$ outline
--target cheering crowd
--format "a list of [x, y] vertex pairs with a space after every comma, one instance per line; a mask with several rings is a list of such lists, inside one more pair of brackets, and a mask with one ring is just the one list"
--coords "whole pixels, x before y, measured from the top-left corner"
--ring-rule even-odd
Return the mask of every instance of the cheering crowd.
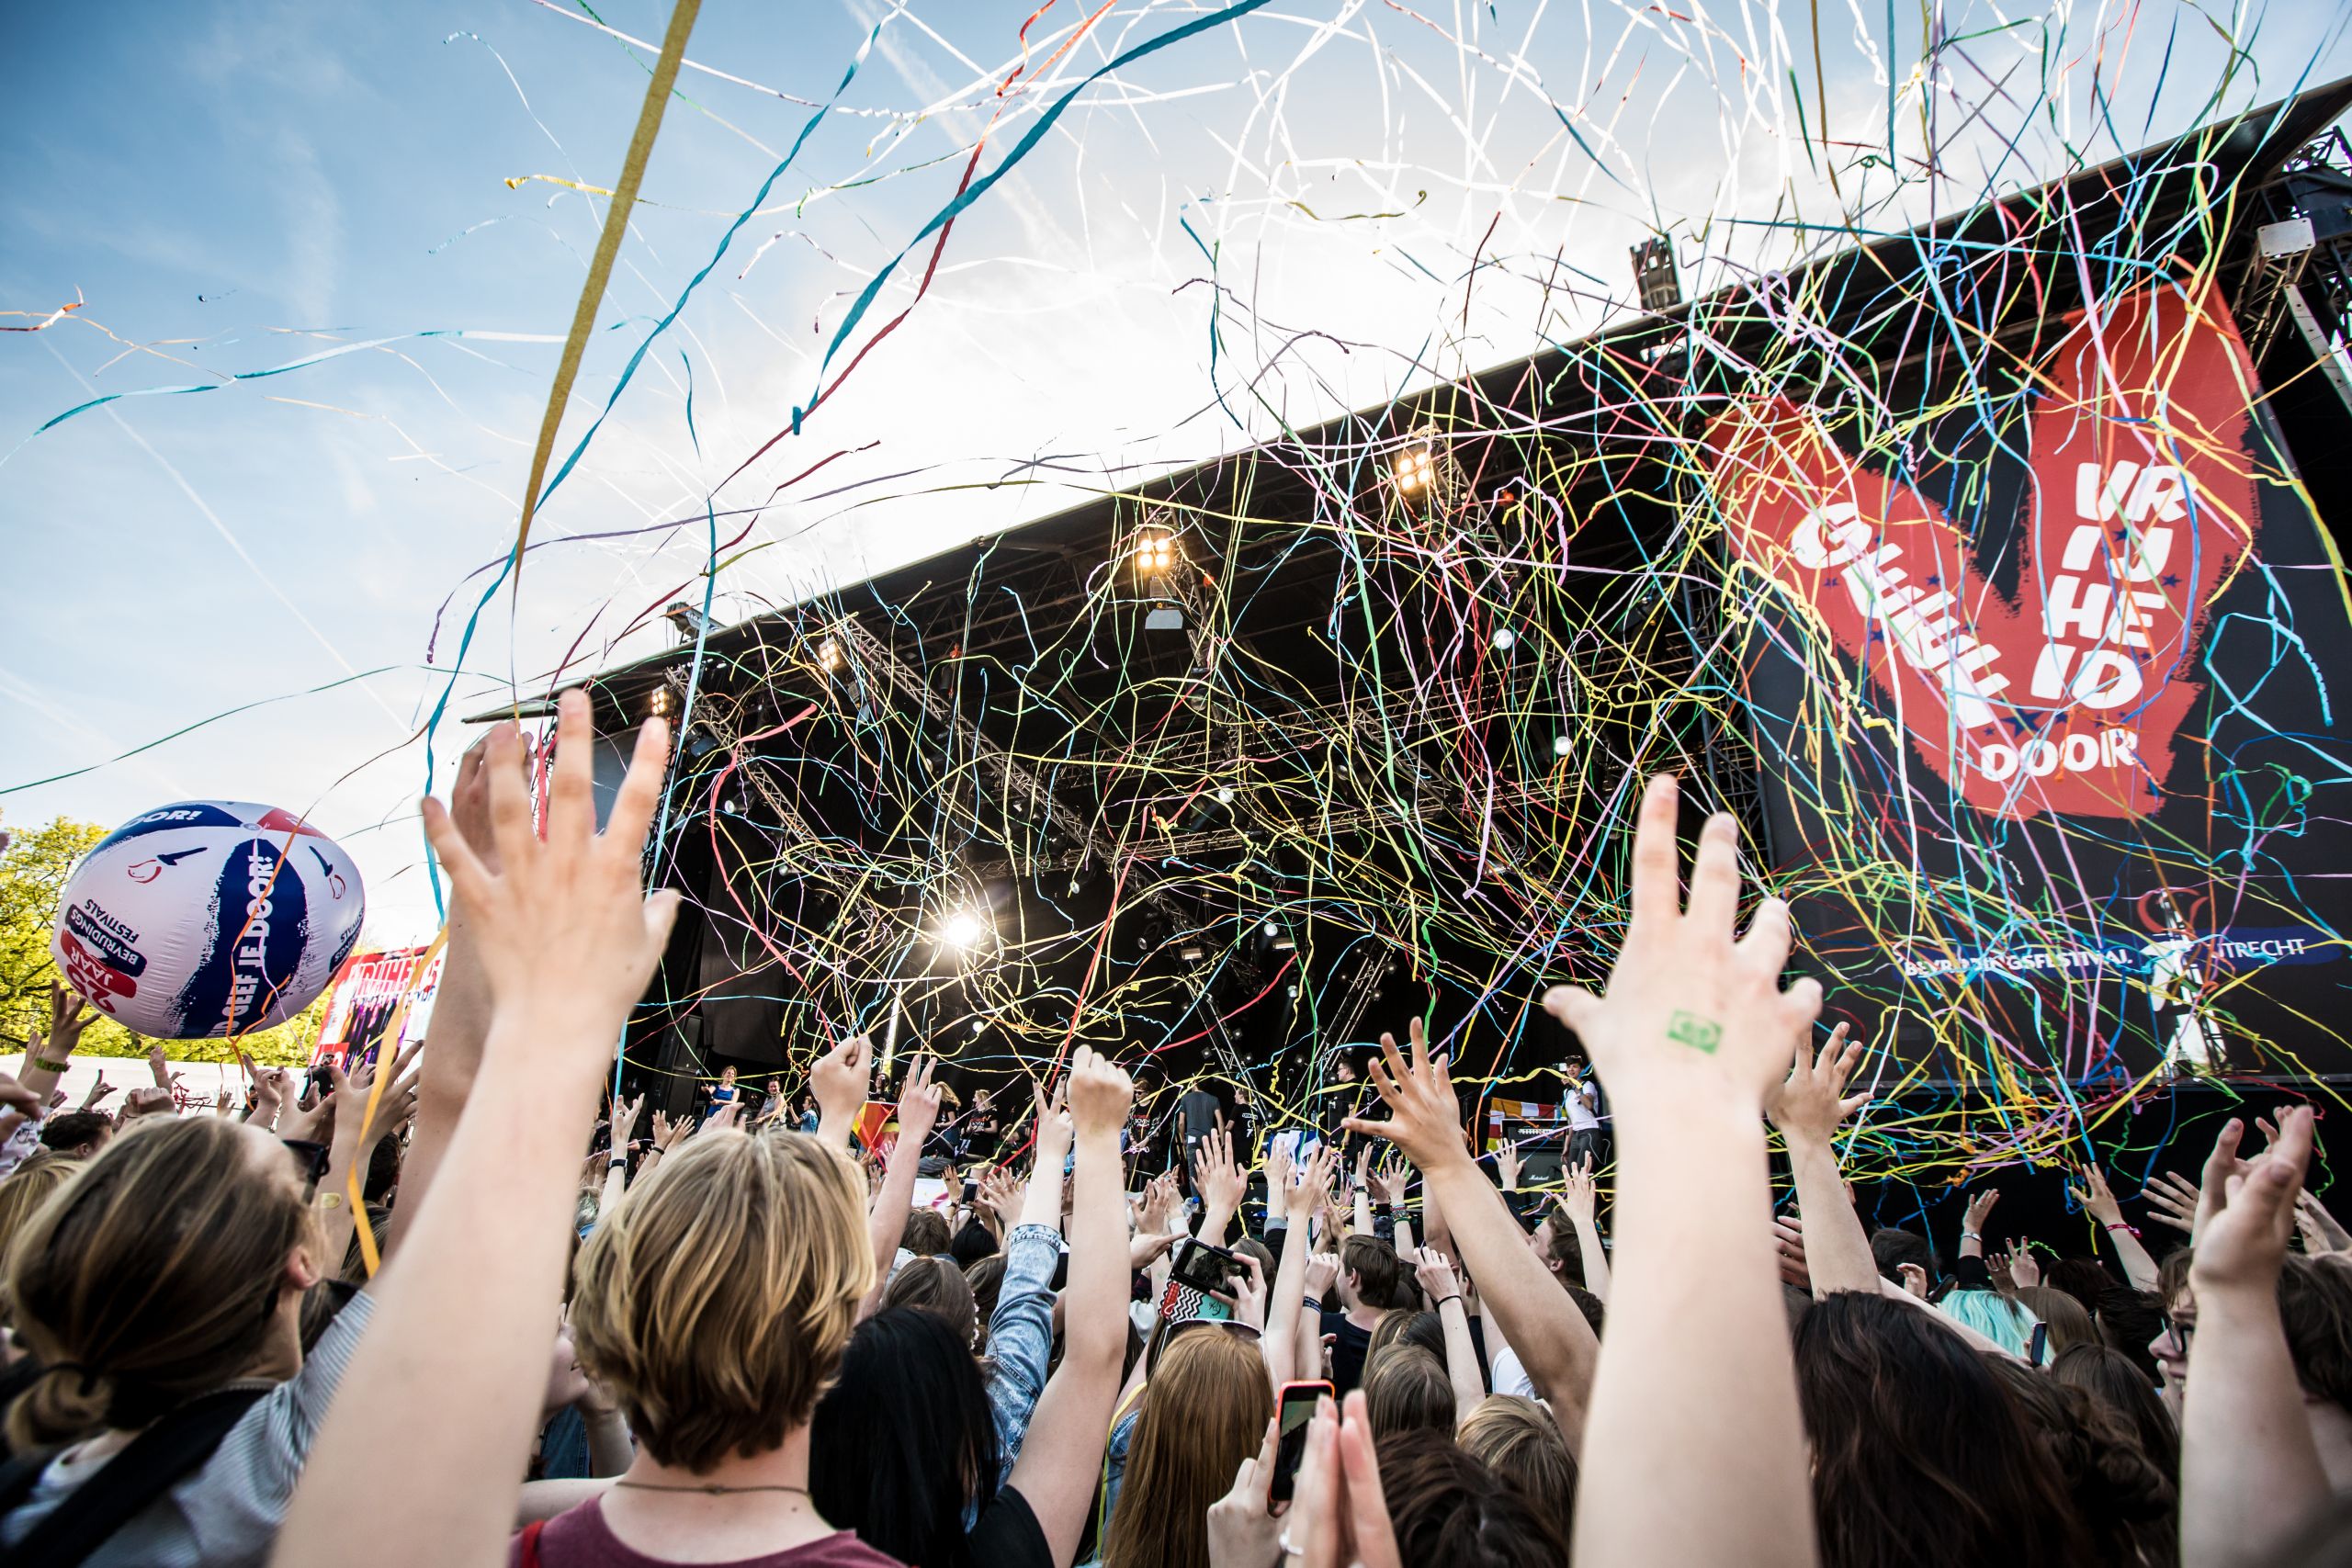
[[[1080, 1046], [1024, 1108], [987, 1107], [987, 1162], [919, 1202], [944, 1087], [918, 1062], [899, 1091], [895, 1141], [856, 1142], [876, 1066], [864, 1039], [834, 1045], [791, 1100], [774, 1083], [677, 1121], [605, 1094], [614, 1043], [656, 966], [676, 901], [639, 883], [668, 736], [650, 721], [603, 832], [595, 830], [587, 703], [566, 694], [540, 834], [512, 725], [491, 733], [424, 818], [453, 893], [446, 970], [426, 1049], [299, 1084], [265, 1073], [247, 1105], [182, 1110], [163, 1073], [117, 1115], [54, 1104], [53, 1083], [81, 1029], [81, 1001], [62, 992], [19, 1080], [0, 1084], [0, 1318], [7, 1335], [0, 1564], [854, 1565], [1260, 1568], [1361, 1564], [2313, 1564], [2351, 1560], [2352, 1240], [2303, 1186], [2314, 1130], [2308, 1109], [2222, 1132], [2197, 1183], [2150, 1187], [2148, 1211], [2188, 1243], [2156, 1259], [2094, 1168], [2078, 1193], [2106, 1241], [2098, 1258], [1991, 1244], [1994, 1203], [1979, 1193], [1950, 1258], [1915, 1231], [1866, 1229], [1839, 1175], [1837, 1137], [1861, 1047], [1817, 1030], [1819, 987], [1781, 981], [1792, 936], [1784, 907], [1742, 904], [1731, 819], [1710, 819], [1685, 877], [1672, 779], [1651, 781], [1633, 851], [1630, 924], [1605, 988], [1545, 997], [1588, 1053], [1614, 1113], [1613, 1196], [1605, 1236], [1589, 1157], [1541, 1196], [1473, 1156], [1460, 1103], [1417, 1024], [1371, 1065], [1366, 1115], [1258, 1149], [1212, 1131], [1182, 1170], [1133, 1181], [1122, 1149], [1135, 1088], [1115, 1063]], [[1772, 1131], [1795, 1192], [1775, 1209]]]

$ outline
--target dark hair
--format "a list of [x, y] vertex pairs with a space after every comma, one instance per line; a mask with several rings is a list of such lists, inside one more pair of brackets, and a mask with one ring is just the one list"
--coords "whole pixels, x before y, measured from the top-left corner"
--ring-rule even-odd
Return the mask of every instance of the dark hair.
[[2016, 1299], [2047, 1326], [2047, 1345], [2051, 1356], [2065, 1348], [2096, 1342], [2098, 1335], [2090, 1314], [2073, 1297], [2048, 1285], [2018, 1286], [2015, 1292]]
[[1605, 1320], [1605, 1305], [1600, 1298], [1584, 1286], [1571, 1283], [1566, 1286], [1568, 1295], [1589, 1324], [1597, 1338], [1602, 1333]]
[[363, 1201], [372, 1204], [385, 1203], [400, 1180], [404, 1157], [398, 1138], [388, 1136], [379, 1139], [372, 1148], [363, 1187]]
[[951, 1239], [945, 1217], [933, 1209], [919, 1208], [910, 1212], [903, 1230], [900, 1246], [919, 1259], [948, 1254]]
[[985, 1257], [966, 1268], [965, 1275], [973, 1295], [975, 1308], [984, 1339], [999, 1302], [1007, 1264], [1005, 1256], [1000, 1252]]
[[1555, 1207], [1544, 1216], [1542, 1223], [1547, 1229], [1546, 1261], [1561, 1283], [1581, 1284], [1586, 1278], [1579, 1240], [1573, 1224]]
[[1982, 1358], [1941, 1318], [1873, 1294], [1838, 1291], [1818, 1300], [1796, 1327], [1794, 1348], [1801, 1406], [1815, 1456], [1813, 1483], [1824, 1568], [1874, 1568], [1896, 1564], [1959, 1568], [1996, 1561], [2019, 1568], [2057, 1568], [2086, 1560], [2089, 1547], [2079, 1517], [2045, 1463], [2015, 1402]]
[[76, 1111], [51, 1116], [42, 1125], [39, 1136], [40, 1145], [52, 1150], [69, 1151], [99, 1138], [113, 1126], [112, 1119], [103, 1112]]
[[2095, 1314], [2099, 1310], [2106, 1293], [2118, 1285], [2114, 1276], [2098, 1259], [2092, 1258], [2064, 1258], [2047, 1263], [2041, 1268], [2044, 1285], [2071, 1296], [2088, 1311]]
[[811, 1503], [824, 1518], [891, 1558], [930, 1568], [966, 1568], [972, 1562], [963, 1523], [968, 1507], [975, 1518], [995, 1502], [997, 1492], [997, 1432], [982, 1376], [963, 1338], [933, 1313], [886, 1306], [857, 1327], [843, 1355], [836, 1382], [817, 1405], [810, 1433], [808, 1479]]
[[948, 1255], [957, 1266], [968, 1271], [978, 1263], [1001, 1250], [996, 1239], [978, 1219], [968, 1221], [955, 1235], [948, 1249]]
[[1359, 1234], [1348, 1236], [1340, 1248], [1342, 1280], [1351, 1272], [1358, 1277], [1361, 1300], [1369, 1307], [1385, 1308], [1394, 1304], [1393, 1299], [1400, 1278], [1400, 1263], [1392, 1243], [1381, 1238]]
[[1987, 1357], [1987, 1363], [2007, 1386], [2028, 1421], [2051, 1468], [2065, 1486], [2095, 1549], [2086, 1562], [2126, 1568], [2177, 1561], [2177, 1529], [2173, 1517], [2177, 1498], [2173, 1482], [2142, 1447], [2131, 1427], [2091, 1393], [2047, 1376], [2007, 1357]]
[[1555, 1568], [1568, 1559], [1566, 1522], [1532, 1505], [1526, 1495], [1441, 1434], [1426, 1430], [1399, 1431], [1378, 1440], [1376, 1450], [1380, 1480], [1401, 1561], [1409, 1563], [1444, 1563], [1450, 1568]]
[[2160, 1330], [2164, 1298], [2155, 1292], [2114, 1286], [2101, 1299], [2097, 1317], [2101, 1337], [2108, 1347], [2127, 1357], [2153, 1384], [2159, 1377], [2159, 1367], [2149, 1346]]
[[2179, 1471], [2179, 1434], [2174, 1420], [2151, 1381], [2129, 1357], [2105, 1345], [2082, 1345], [2060, 1352], [2051, 1363], [2051, 1374], [2060, 1382], [2089, 1392], [2133, 1428], [2142, 1447], [2164, 1474], [2177, 1480]]
[[1395, 1432], [1425, 1428], [1451, 1438], [1455, 1426], [1455, 1397], [1446, 1369], [1437, 1357], [1414, 1345], [1396, 1345], [1367, 1361], [1363, 1379], [1368, 1420], [1375, 1441]]
[[2299, 1254], [2289, 1254], [2280, 1273], [2276, 1292], [2279, 1314], [2299, 1382], [2306, 1394], [2352, 1411], [2352, 1270], [2334, 1262]]
[[1270, 1290], [1276, 1275], [1278, 1262], [1272, 1250], [1265, 1243], [1255, 1237], [1244, 1236], [1233, 1242], [1230, 1249], [1238, 1255], [1246, 1255], [1255, 1258], [1260, 1265], [1264, 1283]]
[[1442, 1366], [1449, 1365], [1442, 1323], [1439, 1314], [1433, 1311], [1425, 1310], [1410, 1314], [1393, 1341], [1396, 1345], [1417, 1347], [1435, 1357]]
[[984, 1325], [969, 1281], [964, 1271], [944, 1258], [918, 1257], [893, 1272], [881, 1295], [879, 1303], [885, 1307], [908, 1307], [933, 1313], [961, 1337], [969, 1350], [977, 1350], [983, 1337]]
[[1918, 1266], [1923, 1269], [1931, 1287], [1937, 1282], [1939, 1274], [1933, 1247], [1928, 1238], [1914, 1232], [1897, 1228], [1882, 1228], [1872, 1233], [1870, 1239], [1874, 1260], [1882, 1277], [1895, 1283], [1902, 1283], [1900, 1266], [1906, 1263]]

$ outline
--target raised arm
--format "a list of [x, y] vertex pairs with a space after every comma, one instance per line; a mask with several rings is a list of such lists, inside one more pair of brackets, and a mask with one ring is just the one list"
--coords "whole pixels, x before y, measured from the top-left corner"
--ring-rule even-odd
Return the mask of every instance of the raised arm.
[[1659, 776], [1645, 791], [1634, 849], [1631, 920], [1603, 995], [1556, 987], [1544, 1002], [1583, 1041], [1616, 1109], [1620, 1178], [1611, 1303], [1581, 1456], [1574, 1557], [1581, 1568], [1709, 1568], [1723, 1563], [1806, 1568], [1817, 1561], [1804, 1434], [1770, 1231], [1761, 1221], [1771, 1202], [1761, 1111], [1821, 1006], [1817, 984], [1779, 987], [1792, 937], [1787, 909], [1777, 898], [1759, 903], [1745, 938], [1733, 940], [1739, 894], [1736, 826], [1728, 814], [1713, 817], [1701, 833], [1686, 913], [1678, 896], [1675, 782]]
[[[401, 1189], [386, 1233], [384, 1258], [396, 1257], [419, 1213], [469, 1099], [481, 1063], [491, 1021], [492, 998], [470, 913], [452, 897], [446, 925], [446, 950], [419, 1076], [416, 1126], [402, 1162]], [[492, 823], [492, 761], [520, 787], [526, 756], [518, 726], [503, 720], [469, 748], [459, 761], [446, 815], [448, 827], [491, 876], [500, 874], [501, 847]]]
[[1194, 1237], [1210, 1245], [1224, 1246], [1230, 1223], [1245, 1195], [1247, 1179], [1234, 1154], [1231, 1132], [1223, 1125], [1221, 1116], [1218, 1124], [1204, 1137], [1197, 1171], [1202, 1205]]
[[[330, 1269], [340, 1270], [356, 1224], [354, 1175], [363, 1179], [375, 1146], [414, 1115], [419, 1090], [416, 1068], [420, 1046], [410, 1046], [390, 1063], [365, 1064], [347, 1077], [341, 1067], [329, 1064], [332, 1126], [329, 1158], [316, 1193], [323, 1243], [322, 1255]], [[387, 1080], [380, 1093], [376, 1092], [376, 1079], [380, 1073]], [[368, 1115], [371, 1098], [375, 1102], [373, 1118]]]
[[857, 1116], [868, 1099], [873, 1055], [870, 1041], [862, 1034], [837, 1044], [813, 1066], [809, 1086], [820, 1111], [817, 1136], [826, 1146], [847, 1153]]
[[1799, 1045], [1786, 1078], [1768, 1098], [1766, 1111], [1784, 1138], [1796, 1186], [1807, 1267], [1816, 1299], [1835, 1291], [1877, 1292], [1881, 1280], [1867, 1235], [1846, 1193], [1837, 1162], [1833, 1134], [1841, 1121], [1869, 1102], [1867, 1094], [1846, 1097], [1843, 1091], [1864, 1047], [1847, 1041], [1847, 1025], [1839, 1023], [1815, 1056]]
[[[1083, 1045], [1076, 1051], [1065, 1085], [1075, 1141], [1069, 1270], [1064, 1303], [1064, 1357], [1043, 1393], [1010, 1479], [1043, 1528], [1057, 1568], [1069, 1568], [1075, 1559], [1100, 1474], [1126, 1344], [1126, 1303], [1129, 1292], [1121, 1133], [1134, 1092], [1126, 1074]], [[1050, 1188], [1058, 1196], [1059, 1150], [1054, 1151], [1053, 1169], [1040, 1169], [1030, 1189]], [[1045, 1153], [1045, 1123], [1056, 1118], [1041, 1118], [1039, 1149]]]
[[869, 1211], [869, 1238], [876, 1261], [876, 1283], [864, 1310], [870, 1313], [887, 1284], [907, 1224], [923, 1146], [936, 1121], [941, 1097], [933, 1077], [933, 1063], [927, 1055], [917, 1060], [909, 1074], [899, 1104], [899, 1133], [887, 1164], [882, 1187]]
[[2278, 1282], [2312, 1145], [2312, 1111], [2301, 1107], [2284, 1113], [2278, 1137], [2267, 1154], [2248, 1164], [2236, 1158], [2242, 1122], [2229, 1120], [2205, 1168], [2199, 1234], [2189, 1273], [2198, 1308], [2182, 1419], [2180, 1559], [2184, 1568], [2224, 1568], [2271, 1561], [2330, 1495], [2278, 1307]]
[[[602, 836], [595, 832], [589, 703], [578, 690], [563, 693], [544, 841], [536, 833], [513, 734], [492, 739], [492, 817], [502, 869], [488, 870], [435, 802], [425, 806], [426, 827], [472, 928], [496, 1011], [480, 1066], [478, 1101], [457, 1127], [399, 1261], [378, 1280], [376, 1318], [356, 1349], [312, 1449], [273, 1555], [277, 1563], [494, 1568], [506, 1561], [518, 1487], [545, 1390], [551, 1306], [560, 1298], [570, 1244], [567, 1222], [582, 1150], [616, 1039], [662, 953], [677, 904], [675, 893], [642, 894], [639, 866], [667, 753], [666, 727], [649, 721]], [[380, 1485], [381, 1457], [403, 1454], [402, 1487], [390, 1492]], [[449, 1390], [463, 1390], [463, 1418], [452, 1419]]]
[[1301, 1372], [1297, 1358], [1300, 1323], [1306, 1315], [1305, 1292], [1311, 1247], [1310, 1233], [1313, 1212], [1329, 1183], [1336, 1161], [1327, 1144], [1317, 1148], [1293, 1181], [1287, 1180], [1268, 1192], [1270, 1213], [1280, 1212], [1285, 1219], [1286, 1234], [1269, 1302], [1267, 1326], [1261, 1342], [1271, 1382], [1277, 1392], [1285, 1382], [1320, 1371]]
[[1557, 1201], [1558, 1212], [1566, 1218], [1577, 1238], [1583, 1284], [1595, 1297], [1606, 1303], [1609, 1294], [1610, 1267], [1605, 1247], [1597, 1222], [1597, 1191], [1589, 1156], [1564, 1172], [1564, 1189]]
[[1432, 1248], [1424, 1248], [1415, 1268], [1418, 1282], [1440, 1318], [1445, 1347], [1446, 1367], [1454, 1393], [1456, 1422], [1465, 1419], [1486, 1394], [1464, 1298], [1463, 1284], [1450, 1261]]
[[1475, 1163], [1464, 1140], [1459, 1111], [1442, 1062], [1432, 1062], [1419, 1020], [1410, 1025], [1411, 1058], [1408, 1062], [1391, 1035], [1382, 1036], [1383, 1059], [1371, 1064], [1371, 1077], [1391, 1115], [1385, 1123], [1350, 1118], [1349, 1129], [1388, 1138], [1423, 1172], [1424, 1188], [1442, 1204], [1464, 1265], [1477, 1281], [1484, 1309], [1502, 1328], [1540, 1394], [1551, 1404], [1571, 1452], [1578, 1451], [1599, 1348], [1592, 1328], [1544, 1264], [1531, 1252], [1517, 1220]]
[[2069, 1186], [2069, 1194], [2090, 1214], [2115, 1250], [2132, 1289], [2153, 1292], [2159, 1287], [2159, 1267], [2133, 1228], [2125, 1221], [2102, 1169], [2094, 1165], [2085, 1167], [2081, 1187]]

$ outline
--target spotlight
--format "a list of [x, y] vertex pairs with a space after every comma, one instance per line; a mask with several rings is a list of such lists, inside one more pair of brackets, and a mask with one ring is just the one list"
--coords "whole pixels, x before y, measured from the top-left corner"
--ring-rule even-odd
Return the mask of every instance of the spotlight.
[[1275, 921], [1269, 919], [1263, 924], [1263, 934], [1269, 937], [1276, 936], [1279, 932], [1279, 926]]
[[1496, 629], [1492, 637], [1492, 646], [1496, 650], [1508, 651], [1515, 646], [1515, 635], [1509, 627]]
[[976, 1018], [970, 1022], [971, 1032], [977, 1035], [984, 1032], [986, 1024], [984, 1020]]
[[1566, 734], [1555, 736], [1553, 745], [1554, 754], [1558, 757], [1566, 757], [1571, 754], [1572, 747], [1571, 738]]
[[845, 658], [838, 639], [830, 637], [823, 639], [816, 649], [815, 659], [820, 669], [828, 674], [837, 672], [843, 667]]
[[980, 942], [987, 932], [988, 923], [978, 912], [967, 908], [952, 913], [944, 919], [937, 931], [937, 940], [943, 945], [959, 949], [969, 948]]
[[653, 717], [664, 717], [672, 713], [675, 705], [675, 696], [666, 683], [655, 687], [649, 695], [647, 703], [647, 716]]
[[1139, 535], [1132, 553], [1132, 558], [1138, 572], [1147, 575], [1162, 574], [1173, 569], [1178, 558], [1177, 543], [1173, 536], [1164, 532], [1153, 531]]
[[1408, 494], [1425, 491], [1432, 486], [1435, 477], [1435, 458], [1430, 447], [1424, 445], [1410, 448], [1398, 455], [1394, 467], [1395, 483], [1399, 491]]
[[1229, 805], [1235, 800], [1237, 792], [1232, 786], [1222, 786], [1216, 791], [1216, 798], [1220, 805]]
[[1292, 999], [1295, 999], [1299, 994], [1299, 987], [1295, 984], [1286, 987], [1286, 996]]

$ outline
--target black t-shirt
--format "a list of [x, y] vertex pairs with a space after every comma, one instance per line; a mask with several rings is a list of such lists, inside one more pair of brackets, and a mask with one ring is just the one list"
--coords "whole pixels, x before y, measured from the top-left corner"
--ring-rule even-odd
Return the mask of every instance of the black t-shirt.
[[967, 1122], [964, 1131], [966, 1158], [972, 1160], [991, 1160], [997, 1152], [1000, 1137], [999, 1122], [994, 1111], [975, 1111]]
[[1017, 1491], [1008, 1485], [999, 1490], [995, 1500], [967, 1536], [971, 1562], [982, 1568], [1054, 1568], [1051, 1548], [1031, 1507]]
[[1321, 1315], [1321, 1333], [1336, 1337], [1331, 1350], [1332, 1378], [1335, 1393], [1341, 1397], [1360, 1385], [1372, 1332], [1355, 1325], [1349, 1319], [1345, 1311], [1325, 1311]]

